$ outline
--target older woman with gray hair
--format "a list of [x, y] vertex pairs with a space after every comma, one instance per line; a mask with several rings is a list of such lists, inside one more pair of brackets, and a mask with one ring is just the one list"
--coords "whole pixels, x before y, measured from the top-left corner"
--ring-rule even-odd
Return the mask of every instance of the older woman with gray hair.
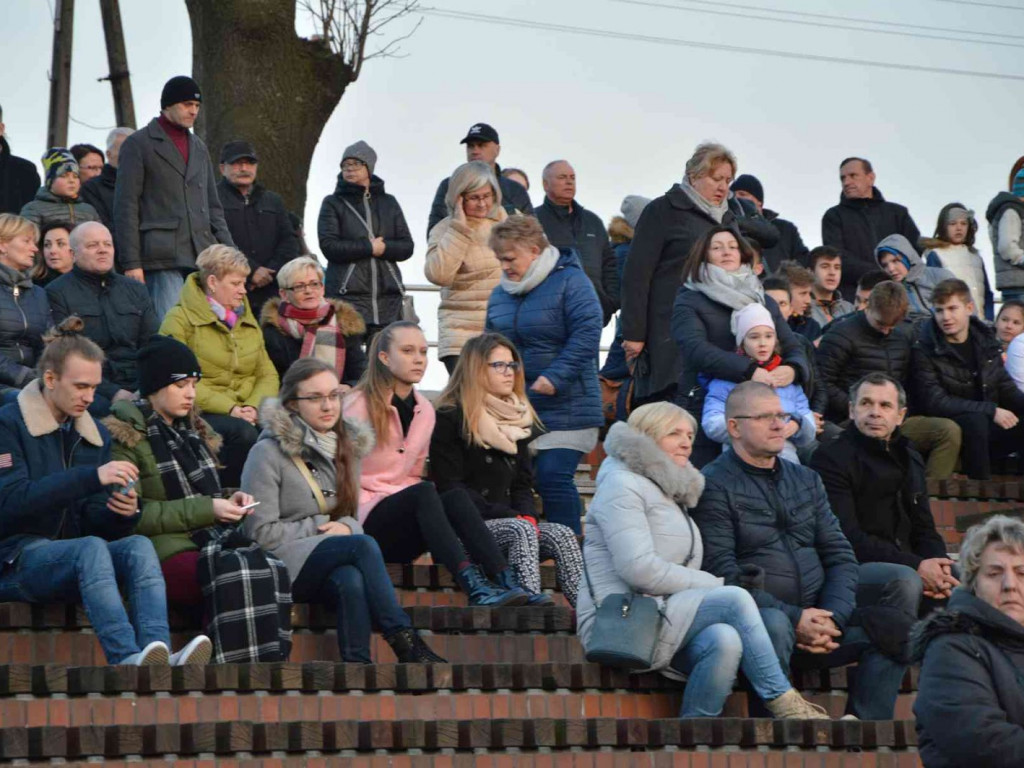
[[963, 584], [952, 593], [947, 610], [934, 614], [918, 626], [912, 639], [914, 660], [922, 661], [919, 690], [914, 706], [921, 758], [927, 768], [975, 765], [990, 768], [1009, 768], [1024, 765], [1024, 522], [999, 515], [969, 529], [959, 549]]
[[459, 166], [451, 176], [445, 200], [449, 215], [438, 223], [429, 234], [425, 273], [428, 280], [442, 287], [439, 314], [438, 356], [451, 374], [463, 345], [467, 340], [483, 332], [488, 300], [492, 291], [499, 283], [501, 270], [494, 252], [488, 243], [492, 227], [508, 218], [502, 204], [500, 186], [490, 166], [482, 161], [472, 161]]
[[730, 196], [729, 187], [737, 171], [737, 159], [726, 147], [716, 143], [705, 143], [698, 146], [686, 164], [684, 179], [644, 208], [637, 221], [629, 255], [629, 269], [624, 271], [621, 286], [622, 307], [620, 315], [624, 350], [628, 361], [638, 361], [634, 370], [636, 402], [671, 400], [675, 394], [679, 375], [679, 350], [670, 333], [673, 302], [680, 285], [683, 264], [695, 244], [706, 231], [717, 225], [725, 225], [769, 248], [779, 240], [776, 228], [759, 216], [752, 205]]
[[300, 358], [314, 357], [330, 364], [339, 378], [342, 391], [346, 391], [358, 381], [366, 367], [366, 356], [362, 346], [367, 326], [355, 306], [339, 299], [325, 297], [324, 270], [313, 257], [301, 256], [286, 263], [277, 273], [280, 298], [271, 299], [264, 304], [260, 319], [266, 349], [280, 377]]

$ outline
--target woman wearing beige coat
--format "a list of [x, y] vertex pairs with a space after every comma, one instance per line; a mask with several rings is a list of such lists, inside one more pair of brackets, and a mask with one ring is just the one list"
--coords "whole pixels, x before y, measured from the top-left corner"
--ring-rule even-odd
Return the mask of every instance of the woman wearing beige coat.
[[442, 287], [439, 311], [439, 335], [438, 354], [449, 373], [453, 371], [462, 347], [467, 340], [483, 332], [488, 300], [501, 275], [499, 263], [488, 242], [492, 226], [508, 218], [501, 204], [500, 187], [489, 165], [478, 160], [461, 165], [452, 175], [445, 200], [450, 215], [438, 223], [429, 234], [425, 273], [429, 281]]

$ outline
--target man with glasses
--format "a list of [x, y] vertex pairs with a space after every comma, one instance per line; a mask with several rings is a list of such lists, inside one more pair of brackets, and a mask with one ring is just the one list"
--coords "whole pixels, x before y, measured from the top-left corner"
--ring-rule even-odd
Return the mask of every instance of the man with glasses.
[[788, 673], [792, 660], [801, 666], [832, 667], [858, 662], [857, 682], [848, 696], [847, 713], [862, 719], [891, 719], [906, 663], [882, 651], [862, 624], [858, 605], [880, 601], [885, 589], [859, 567], [854, 552], [831, 511], [822, 481], [813, 470], [777, 458], [785, 445], [785, 425], [791, 416], [782, 411], [781, 401], [770, 386], [750, 381], [739, 384], [726, 400], [726, 420], [733, 448], [702, 469], [707, 484], [693, 515], [701, 531], [704, 548], [703, 569], [724, 578], [726, 584], [745, 587], [754, 597], [783, 669]]
[[284, 264], [299, 255], [299, 242], [281, 197], [257, 182], [258, 158], [254, 146], [246, 141], [230, 141], [223, 146], [220, 156], [220, 171], [223, 177], [217, 187], [228, 228], [236, 245], [246, 256], [252, 270], [248, 279], [247, 292], [253, 314], [258, 318], [265, 302], [277, 294], [275, 275]]

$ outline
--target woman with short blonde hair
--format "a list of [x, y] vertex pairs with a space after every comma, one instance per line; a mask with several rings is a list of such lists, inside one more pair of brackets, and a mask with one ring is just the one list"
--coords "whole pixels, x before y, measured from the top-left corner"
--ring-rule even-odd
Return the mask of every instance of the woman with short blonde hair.
[[39, 227], [31, 220], [12, 214], [0, 214], [0, 387], [21, 388], [36, 376], [34, 365], [44, 346], [43, 335], [53, 323], [49, 304], [45, 290], [40, 286], [33, 284], [30, 274], [35, 264], [35, 258], [38, 251]]

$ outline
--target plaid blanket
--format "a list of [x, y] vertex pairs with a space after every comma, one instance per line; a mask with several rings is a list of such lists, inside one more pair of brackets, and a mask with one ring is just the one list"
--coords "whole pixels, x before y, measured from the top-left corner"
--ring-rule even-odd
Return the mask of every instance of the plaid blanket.
[[237, 526], [218, 526], [197, 532], [194, 538], [200, 549], [198, 576], [203, 595], [206, 615], [210, 617], [206, 630], [214, 645], [213, 663], [287, 661], [291, 648], [291, 584], [284, 564], [241, 533]]

